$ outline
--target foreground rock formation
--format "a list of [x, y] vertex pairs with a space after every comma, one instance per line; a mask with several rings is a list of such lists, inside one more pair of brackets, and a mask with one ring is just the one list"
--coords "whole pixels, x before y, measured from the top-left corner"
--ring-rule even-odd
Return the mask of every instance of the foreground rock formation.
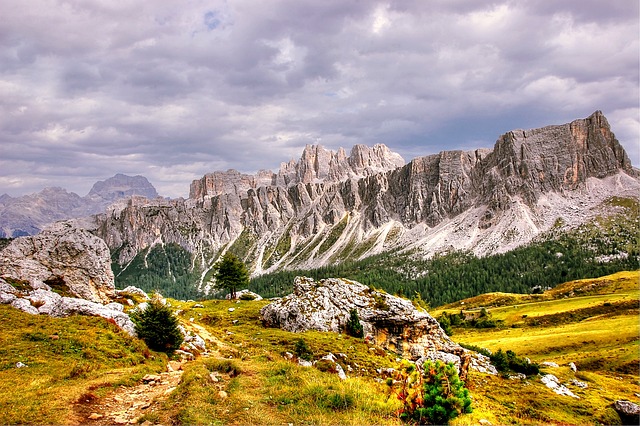
[[87, 231], [76, 227], [71, 222], [58, 222], [37, 235], [17, 238], [0, 252], [0, 276], [28, 282], [33, 289], [43, 289], [50, 290], [52, 286], [71, 295], [95, 302], [109, 302], [114, 293], [114, 278], [111, 268], [110, 252], [104, 241]]
[[131, 335], [135, 335], [134, 325], [121, 304], [111, 302], [114, 295], [114, 278], [111, 268], [110, 252], [104, 241], [85, 230], [75, 227], [71, 222], [58, 222], [37, 235], [17, 238], [0, 252], [0, 303], [10, 304], [16, 308], [31, 314], [44, 314], [56, 317], [62, 317], [74, 314], [98, 316], [114, 321], [117, 325]]
[[486, 357], [466, 350], [451, 340], [440, 327], [437, 321], [426, 312], [416, 308], [411, 301], [374, 290], [358, 282], [333, 278], [317, 281], [304, 277], [296, 277], [293, 293], [262, 308], [260, 312], [263, 325], [271, 327], [277, 327], [294, 332], [313, 330], [341, 333], [345, 331], [351, 309], [355, 309], [358, 313], [366, 337], [382, 348], [392, 351], [405, 358], [416, 361], [427, 359], [454, 362], [462, 371], [470, 366], [479, 370], [496, 374], [496, 370]]

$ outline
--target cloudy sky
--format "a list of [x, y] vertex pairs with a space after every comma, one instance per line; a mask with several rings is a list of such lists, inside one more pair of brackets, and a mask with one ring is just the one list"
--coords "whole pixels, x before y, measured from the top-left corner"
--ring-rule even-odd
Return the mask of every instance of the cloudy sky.
[[360, 144], [384, 143], [407, 159], [444, 150], [492, 147], [498, 137], [508, 130], [566, 123], [601, 109], [636, 166], [640, 165], [639, 78], [639, 6], [636, 0], [494, 0], [414, 0], [383, 2], [359, 0], [142, 0], [2, 0], [0, 26], [0, 192], [14, 196], [35, 192], [47, 186], [60, 186], [84, 196], [94, 182], [119, 173], [145, 175], [165, 197], [187, 196], [190, 182], [208, 172], [233, 168], [245, 172], [278, 168], [281, 162], [299, 157], [304, 145], [318, 143], [332, 149]]

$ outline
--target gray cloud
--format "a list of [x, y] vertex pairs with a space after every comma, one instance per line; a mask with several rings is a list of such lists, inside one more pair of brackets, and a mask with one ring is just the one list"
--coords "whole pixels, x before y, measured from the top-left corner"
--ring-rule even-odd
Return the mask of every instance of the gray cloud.
[[639, 4], [631, 1], [497, 1], [489, 3], [466, 0], [367, 2], [281, 0], [266, 2], [249, 1], [193, 0], [178, 3], [168, 0], [123, 2], [40, 0], [33, 3], [5, 0], [0, 28], [0, 191], [15, 195], [38, 191], [45, 186], [61, 186], [84, 195], [94, 182], [119, 172], [146, 175], [164, 196], [187, 196], [189, 182], [210, 171], [231, 168], [249, 172], [264, 168], [276, 169], [279, 163], [298, 156], [306, 143], [320, 143], [332, 149], [357, 143], [385, 143], [408, 159], [448, 149], [492, 146], [497, 137], [508, 130], [563, 123], [602, 109], [635, 165], [640, 164], [639, 79]]

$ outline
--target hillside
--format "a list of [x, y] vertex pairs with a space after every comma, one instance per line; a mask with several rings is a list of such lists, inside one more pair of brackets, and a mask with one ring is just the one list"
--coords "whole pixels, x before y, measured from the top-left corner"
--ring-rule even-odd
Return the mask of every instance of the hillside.
[[[158, 394], [156, 400], [136, 409], [141, 421], [166, 424], [200, 424], [215, 421], [221, 424], [272, 424], [295, 423], [334, 424], [401, 424], [395, 415], [398, 400], [386, 398], [384, 383], [377, 383], [378, 369], [396, 365], [396, 355], [373, 349], [362, 340], [336, 334], [316, 332], [292, 333], [262, 326], [257, 313], [267, 301], [205, 301], [200, 308], [193, 302], [170, 301], [182, 321], [198, 328], [210, 347], [209, 355], [186, 363], [179, 383]], [[536, 362], [556, 362], [558, 367], [542, 367], [542, 372], [556, 375], [562, 383], [576, 380], [588, 386], [567, 385], [580, 399], [557, 395], [541, 383], [540, 375], [523, 380], [471, 372], [467, 384], [473, 396], [473, 413], [458, 418], [453, 424], [509, 424], [617, 424], [620, 420], [610, 404], [619, 398], [639, 402], [638, 363], [638, 272], [628, 272], [595, 279], [569, 282], [540, 295], [540, 300], [518, 300], [518, 304], [486, 309], [491, 317], [505, 322], [495, 329], [454, 328], [455, 341], [484, 346], [492, 350], [509, 349]], [[3, 325], [0, 368], [1, 423], [66, 423], [111, 424], [130, 410], [141, 392], [151, 392], [155, 385], [144, 385], [141, 379], [145, 373], [163, 371], [167, 358], [147, 350], [142, 342], [130, 339], [103, 319], [80, 317], [57, 319], [28, 315], [7, 306], [0, 306]], [[341, 362], [354, 368], [344, 382], [333, 373], [298, 365], [284, 358], [285, 351], [296, 353], [298, 340], [303, 339], [316, 360], [330, 352], [347, 355]], [[543, 319], [559, 314], [563, 320], [552, 324], [522, 321], [531, 318]], [[597, 306], [612, 309], [583, 317], [572, 314]], [[633, 300], [634, 308], [617, 310], [617, 304]], [[578, 371], [574, 372], [566, 365], [574, 361]], [[28, 367], [14, 368], [17, 361], [23, 362]], [[496, 300], [493, 295], [486, 295], [484, 301]], [[90, 414], [104, 416], [91, 421]], [[459, 312], [456, 304], [450, 310]]]

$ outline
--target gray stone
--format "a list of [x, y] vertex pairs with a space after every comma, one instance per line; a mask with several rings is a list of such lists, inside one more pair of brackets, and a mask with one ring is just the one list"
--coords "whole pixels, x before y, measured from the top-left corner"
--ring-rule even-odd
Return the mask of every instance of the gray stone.
[[148, 300], [150, 299], [147, 293], [143, 290], [137, 287], [133, 286], [127, 286], [127, 287], [121, 290], [115, 290], [116, 295], [125, 296], [137, 296], [143, 298], [144, 300]]
[[624, 400], [617, 400], [613, 405], [615, 410], [619, 415], [621, 419], [623, 424], [628, 425], [636, 425], [640, 424], [640, 406], [630, 401]]
[[76, 296], [97, 302], [107, 302], [114, 293], [114, 278], [111, 268], [111, 259], [109, 249], [103, 240], [83, 229], [78, 228], [69, 222], [62, 222], [51, 225], [36, 236], [16, 238], [0, 252], [0, 275], [29, 282], [32, 288], [50, 289], [50, 285], [56, 285]]
[[573, 372], [577, 372], [577, 368], [575, 364], [576, 363], [571, 362], [568, 364], [570, 368]]
[[569, 396], [578, 399], [580, 398], [572, 392], [565, 386], [561, 384], [556, 376], [549, 374], [545, 374], [547, 375], [542, 376], [541, 381], [545, 386], [554, 391], [557, 395]]
[[437, 321], [424, 311], [416, 309], [410, 301], [373, 290], [355, 281], [331, 278], [318, 281], [304, 277], [295, 277], [293, 293], [263, 307], [260, 312], [261, 319], [264, 325], [294, 332], [300, 332], [308, 330], [329, 331], [339, 333], [344, 331], [352, 309], [356, 310], [365, 332], [376, 345], [412, 360], [423, 358], [439, 359], [446, 362], [452, 361], [460, 367], [462, 357], [470, 357], [472, 369], [480, 365], [488, 372], [495, 372], [495, 368], [489, 363], [487, 358], [466, 350], [452, 341], [440, 327]]

